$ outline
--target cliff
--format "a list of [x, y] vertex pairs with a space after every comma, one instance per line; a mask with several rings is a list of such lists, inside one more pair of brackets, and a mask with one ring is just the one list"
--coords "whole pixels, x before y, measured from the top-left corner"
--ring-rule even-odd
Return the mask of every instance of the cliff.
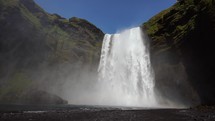
[[[102, 41], [104, 35], [102, 31], [86, 20], [74, 17], [68, 20], [56, 14], [50, 14], [46, 12], [31, 0], [0, 0], [0, 102], [11, 94], [16, 95], [21, 95], [32, 88], [40, 88], [45, 89], [51, 86], [50, 84], [57, 85], [64, 82], [58, 78], [66, 75], [59, 75], [68, 71], [72, 74], [76, 74], [80, 73], [80, 69], [88, 65], [89, 70], [98, 65]], [[13, 102], [17, 100], [14, 96], [10, 96], [7, 102]]]
[[[192, 103], [194, 102], [198, 103], [198, 94], [202, 104], [211, 105], [215, 105], [215, 91], [214, 84], [215, 86], [214, 78], [215, 66], [214, 61], [215, 53], [213, 45], [213, 41], [215, 40], [215, 2], [212, 0], [181, 0], [174, 5], [158, 14], [142, 25], [142, 27], [147, 33], [151, 39], [151, 55], [153, 66], [155, 71], [155, 75], [157, 83], [159, 90], [163, 90], [162, 94], [167, 96], [172, 94], [177, 93], [178, 97], [187, 97]], [[180, 92], [176, 92], [176, 90], [181, 90]], [[197, 92], [197, 96], [195, 92]]]

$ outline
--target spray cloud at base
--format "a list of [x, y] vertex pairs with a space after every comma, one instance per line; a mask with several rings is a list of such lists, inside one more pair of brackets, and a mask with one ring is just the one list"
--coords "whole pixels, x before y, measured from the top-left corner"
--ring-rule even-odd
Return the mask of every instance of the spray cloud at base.
[[143, 41], [142, 36], [141, 30], [139, 27], [123, 31], [121, 33], [112, 35], [107, 34], [105, 35], [102, 49], [101, 58], [99, 68], [99, 83], [101, 83], [103, 89], [107, 90], [109, 93], [106, 97], [105, 93], [102, 98], [103, 102], [109, 101], [105, 103], [112, 103], [112, 105], [136, 106], [149, 106], [156, 105], [156, 102], [154, 92], [154, 81], [150, 61], [149, 53]]
[[[172, 98], [165, 98], [157, 88], [161, 88], [165, 87], [165, 85], [161, 87], [157, 84], [154, 77], [154, 73], [153, 69], [151, 65], [150, 57], [149, 44], [147, 36], [143, 33], [140, 27], [135, 27], [137, 28], [128, 29], [113, 35], [107, 34], [105, 35], [101, 51], [101, 56], [100, 60], [99, 67], [95, 66], [82, 66], [77, 63], [75, 69], [73, 65], [67, 64], [57, 68], [62, 69], [58, 71], [58, 79], [61, 84], [53, 85], [48, 90], [60, 96], [69, 101], [70, 104], [91, 105], [99, 105], [122, 106], [146, 107], [161, 108], [163, 107], [168, 108], [177, 107], [175, 108], [185, 107], [182, 100], [179, 97], [176, 102], [176, 97], [173, 93], [170, 97]], [[57, 79], [54, 75], [53, 80]], [[53, 73], [52, 71], [47, 73]]]

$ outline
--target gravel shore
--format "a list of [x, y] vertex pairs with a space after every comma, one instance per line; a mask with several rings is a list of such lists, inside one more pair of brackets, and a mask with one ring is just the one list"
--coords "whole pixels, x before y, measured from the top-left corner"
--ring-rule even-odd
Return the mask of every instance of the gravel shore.
[[4, 112], [0, 112], [0, 121], [215, 121], [215, 110], [212, 108], [206, 108], [184, 109], [159, 109], [137, 110], [125, 110], [115, 109], [111, 110], [97, 109], [91, 109], [85, 108], [87, 109], [72, 109], [60, 110], [38, 111], [28, 111]]

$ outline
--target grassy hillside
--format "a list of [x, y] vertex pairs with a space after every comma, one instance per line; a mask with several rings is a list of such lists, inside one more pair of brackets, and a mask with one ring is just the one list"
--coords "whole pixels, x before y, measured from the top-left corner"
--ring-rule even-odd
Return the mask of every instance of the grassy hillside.
[[[158, 85], [164, 85], [165, 88], [161, 90], [167, 89], [172, 90], [167, 88], [173, 84], [175, 88], [183, 90], [181, 93], [182, 97], [188, 96], [193, 96], [192, 100], [197, 99], [195, 93], [196, 90], [200, 98], [202, 104], [215, 104], [215, 97], [214, 78], [215, 66], [214, 61], [215, 53], [213, 45], [213, 41], [215, 40], [215, 0], [182, 0], [171, 7], [163, 11], [152, 18], [141, 26], [147, 32], [151, 39], [151, 48], [153, 65], [155, 70], [156, 78]], [[191, 87], [184, 88], [183, 83], [190, 83]], [[194, 88], [193, 92], [188, 89], [193, 87]], [[162, 83], [165, 82], [166, 84]]]
[[[79, 73], [75, 70], [82, 68], [86, 65], [92, 67], [98, 63], [100, 55], [100, 51], [103, 35], [104, 35], [102, 31], [86, 20], [74, 17], [68, 20], [56, 14], [51, 14], [47, 13], [37, 5], [35, 4], [33, 0], [0, 0], [0, 70], [0, 102], [4, 100], [5, 96], [7, 97], [8, 93], [14, 93], [18, 95], [22, 93], [26, 90], [38, 87], [45, 82], [40, 82], [46, 80], [46, 83], [56, 83], [60, 81], [56, 79], [51, 80], [47, 77], [46, 79], [37, 79], [41, 76], [47, 72], [45, 72], [36, 76], [36, 72], [40, 71], [41, 69], [45, 69], [54, 71], [58, 71], [61, 69], [61, 65], [67, 65], [71, 66], [72, 73]], [[8, 101], [14, 101], [17, 99], [10, 99], [9, 97]], [[77, 62], [79, 64], [78, 67], [72, 67], [71, 65], [77, 66]], [[47, 73], [49, 74], [53, 75], [53, 73]]]

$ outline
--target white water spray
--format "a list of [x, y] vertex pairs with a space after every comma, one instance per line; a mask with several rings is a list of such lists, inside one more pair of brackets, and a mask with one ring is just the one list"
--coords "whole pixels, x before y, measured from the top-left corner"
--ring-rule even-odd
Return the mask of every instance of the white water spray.
[[103, 91], [101, 93], [100, 103], [104, 105], [129, 106], [154, 107], [157, 107], [158, 105], [155, 98], [154, 87], [155, 85], [153, 73], [150, 61], [150, 57], [147, 45], [146, 47], [147, 40], [145, 36], [142, 32], [140, 27], [136, 27], [138, 28], [133, 28], [114, 35], [106, 34], [103, 41], [101, 56], [100, 63], [98, 71], [99, 71], [99, 82], [101, 87]]

